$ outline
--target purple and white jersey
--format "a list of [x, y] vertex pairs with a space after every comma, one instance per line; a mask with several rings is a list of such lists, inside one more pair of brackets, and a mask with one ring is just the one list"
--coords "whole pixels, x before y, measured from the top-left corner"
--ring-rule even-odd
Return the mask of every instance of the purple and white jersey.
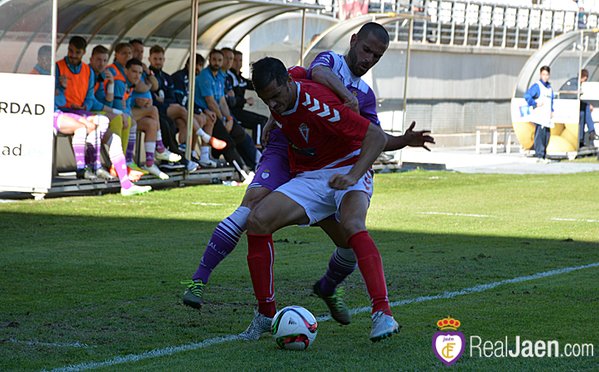
[[375, 124], [380, 125], [376, 108], [377, 108], [376, 97], [371, 87], [360, 78], [352, 73], [343, 55], [338, 54], [331, 51], [326, 51], [320, 53], [311, 64], [308, 70], [308, 76], [311, 80], [311, 71], [317, 66], [322, 66], [330, 68], [339, 78], [344, 84], [356, 97], [359, 103], [360, 115], [366, 118]]

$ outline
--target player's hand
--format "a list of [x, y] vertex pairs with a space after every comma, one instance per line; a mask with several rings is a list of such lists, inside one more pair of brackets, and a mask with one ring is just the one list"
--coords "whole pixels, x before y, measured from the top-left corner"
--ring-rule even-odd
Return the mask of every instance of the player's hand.
[[273, 130], [276, 124], [276, 120], [271, 116], [269, 116], [269, 118], [263, 128], [262, 127], [261, 144], [265, 147], [268, 143], [269, 138], [271, 130]]
[[356, 184], [358, 180], [348, 174], [335, 174], [330, 178], [329, 182], [329, 186], [332, 188], [340, 190], [344, 190]]
[[128, 118], [129, 118], [127, 114], [125, 113], [122, 114], [123, 120], [123, 129], [127, 129], [129, 126], [129, 122]]
[[403, 135], [406, 140], [407, 145], [411, 147], [422, 147], [428, 151], [432, 151], [427, 147], [427, 144], [435, 144], [434, 138], [430, 135], [430, 131], [426, 130], [420, 131], [415, 131], [413, 130], [416, 124], [414, 120], [410, 126]]
[[79, 122], [83, 124], [86, 128], [88, 134], [92, 132], [96, 129], [96, 124], [91, 121], [87, 118], [82, 116], [79, 120]]
[[352, 94], [345, 99], [344, 105], [348, 107], [353, 111], [359, 114], [360, 113], [359, 108], [359, 103], [357, 97]]
[[216, 113], [215, 113], [212, 111], [206, 109], [206, 110], [203, 111], [210, 120], [212, 123], [216, 122], [217, 116], [216, 118]]
[[589, 104], [589, 110], [592, 112], [594, 108], [595, 107], [591, 104]]
[[232, 130], [233, 128], [233, 119], [229, 119], [225, 124], [225, 128], [229, 134]]
[[253, 106], [255, 103], [255, 99], [253, 97], [249, 97], [246, 99], [246, 103], [250, 106]]
[[206, 124], [208, 119], [206, 115], [203, 112], [199, 114], [195, 114], [194, 117], [198, 124], [200, 128], [202, 128], [207, 125]]
[[110, 70], [106, 69], [104, 72], [106, 82], [114, 84], [114, 77]]

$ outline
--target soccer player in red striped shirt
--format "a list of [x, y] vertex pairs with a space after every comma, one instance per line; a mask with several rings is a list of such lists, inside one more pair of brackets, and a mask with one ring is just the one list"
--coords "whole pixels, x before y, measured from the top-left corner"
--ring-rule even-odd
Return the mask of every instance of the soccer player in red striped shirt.
[[253, 64], [253, 81], [257, 94], [267, 105], [289, 141], [289, 158], [293, 179], [278, 188], [264, 199], [250, 214], [247, 227], [248, 245], [248, 263], [255, 294], [258, 301], [258, 312], [247, 330], [240, 335], [243, 339], [254, 340], [270, 330], [271, 321], [276, 311], [273, 274], [274, 252], [272, 233], [285, 226], [314, 224], [334, 214], [339, 221], [348, 243], [354, 252], [372, 302], [372, 316], [373, 324], [370, 338], [374, 343], [399, 331], [398, 323], [393, 319], [389, 304], [381, 257], [375, 244], [366, 229], [365, 220], [372, 193], [372, 165], [386, 145], [386, 137], [382, 129], [348, 108], [330, 89], [308, 80], [294, 80], [280, 60], [267, 57]]

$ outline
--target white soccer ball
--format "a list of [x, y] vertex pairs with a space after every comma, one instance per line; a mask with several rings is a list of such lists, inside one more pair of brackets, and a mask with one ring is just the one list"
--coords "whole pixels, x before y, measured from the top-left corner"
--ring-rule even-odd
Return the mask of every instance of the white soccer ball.
[[288, 350], [305, 350], [313, 343], [316, 337], [318, 324], [312, 313], [306, 309], [300, 306], [287, 306], [276, 313], [272, 321], [271, 328], [274, 340], [280, 348]]

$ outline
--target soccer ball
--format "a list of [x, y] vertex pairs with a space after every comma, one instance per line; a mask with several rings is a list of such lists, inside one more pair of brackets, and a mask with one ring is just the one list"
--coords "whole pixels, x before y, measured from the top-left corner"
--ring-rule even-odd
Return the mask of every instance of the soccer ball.
[[287, 306], [277, 312], [273, 318], [271, 326], [273, 337], [278, 346], [283, 349], [290, 350], [305, 350], [313, 343], [316, 337], [318, 324], [313, 314], [306, 309], [300, 306]]

